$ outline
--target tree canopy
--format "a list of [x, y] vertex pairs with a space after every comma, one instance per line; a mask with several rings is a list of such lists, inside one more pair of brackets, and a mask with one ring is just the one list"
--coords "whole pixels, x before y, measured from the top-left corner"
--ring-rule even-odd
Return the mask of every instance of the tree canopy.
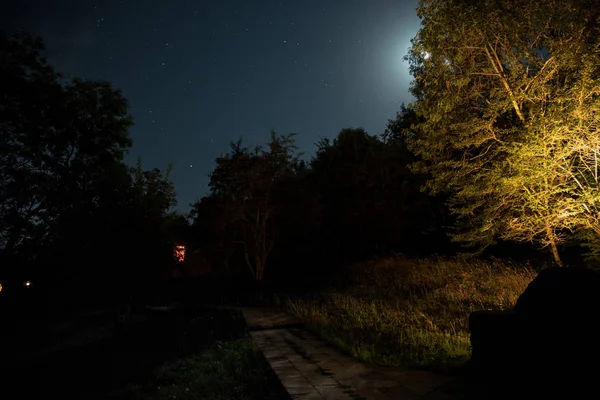
[[226, 230], [230, 230], [232, 242], [243, 247], [244, 259], [255, 280], [262, 281], [267, 260], [273, 249], [277, 234], [276, 218], [281, 212], [281, 205], [277, 199], [280, 184], [294, 175], [299, 162], [299, 156], [293, 141], [293, 135], [282, 136], [272, 132], [270, 141], [265, 149], [259, 146], [252, 150], [242, 146], [242, 140], [231, 144], [231, 152], [217, 159], [217, 165], [210, 175], [210, 189], [219, 203]]
[[[119, 90], [115, 89], [107, 82], [74, 78], [66, 81], [42, 58], [43, 42], [25, 33], [10, 35], [0, 31], [0, 254], [2, 258], [2, 274], [12, 265], [18, 270], [25, 265], [38, 264], [37, 271], [58, 281], [64, 277], [95, 276], [97, 281], [118, 283], [114, 276], [133, 275], [134, 265], [142, 260], [150, 261], [160, 253], [170, 255], [171, 249], [167, 249], [168, 224], [173, 218], [168, 212], [175, 203], [175, 191], [168, 174], [158, 170], [144, 171], [140, 163], [134, 168], [125, 165], [124, 156], [132, 144], [129, 130], [133, 124], [127, 101]], [[84, 259], [87, 271], [80, 267]]]
[[214, 169], [210, 174], [210, 193], [194, 204], [191, 215], [198, 249], [222, 269], [232, 273], [231, 266], [243, 264], [255, 280], [285, 275], [303, 279], [317, 273], [322, 276], [334, 270], [336, 265], [359, 259], [401, 251], [412, 253], [431, 251], [432, 245], [439, 253], [447, 250], [443, 232], [444, 207], [439, 200], [419, 191], [424, 178], [412, 174], [408, 167], [415, 157], [407, 148], [406, 140], [414, 114], [404, 107], [394, 120], [390, 120], [386, 134], [373, 136], [361, 128], [343, 128], [333, 140], [324, 138], [317, 143], [316, 154], [306, 163], [297, 151], [293, 135], [280, 135], [273, 132], [266, 147], [246, 148], [241, 141], [231, 143], [229, 152], [218, 158]]
[[421, 0], [417, 10], [422, 23], [408, 56], [414, 80], [411, 90], [416, 99], [411, 106], [422, 120], [413, 127], [418, 133], [411, 142], [411, 148], [422, 160], [415, 169], [431, 174], [428, 189], [433, 193], [450, 192], [450, 207], [459, 218], [460, 226], [453, 239], [469, 244], [488, 245], [498, 238], [522, 241], [532, 241], [551, 248], [556, 262], [562, 265], [557, 246], [570, 234], [596, 230], [597, 206], [596, 154], [600, 136], [598, 121], [600, 56], [599, 37], [600, 16], [596, 1], [520, 1]]

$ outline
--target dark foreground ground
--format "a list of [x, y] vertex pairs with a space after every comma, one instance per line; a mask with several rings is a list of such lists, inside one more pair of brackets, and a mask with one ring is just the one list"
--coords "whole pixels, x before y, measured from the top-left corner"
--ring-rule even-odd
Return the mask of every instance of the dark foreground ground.
[[[144, 301], [156, 305], [175, 301], [189, 306], [171, 308], [146, 306], [139, 303], [134, 307], [131, 324], [126, 331], [116, 330], [116, 307], [100, 307], [52, 318], [52, 323], [45, 322], [44, 302], [36, 301], [24, 312], [7, 313], [5, 308], [0, 310], [0, 399], [43, 399], [50, 398], [73, 399], [235, 399], [290, 399], [261, 353], [248, 337], [244, 320], [238, 312], [188, 305], [193, 304], [241, 304], [258, 305], [271, 296], [263, 294], [249, 296], [236, 288], [225, 288], [211, 284], [200, 287], [189, 285], [178, 286], [169, 291], [159, 291], [161, 298]], [[595, 376], [581, 376], [577, 372], [578, 382], [572, 383], [567, 375], [577, 367], [552, 359], [548, 366], [557, 373], [551, 375], [541, 374], [527, 366], [533, 358], [529, 350], [520, 356], [510, 360], [509, 364], [495, 369], [499, 372], [479, 371], [459, 381], [452, 397], [469, 399], [542, 398], [562, 392], [565, 398], [586, 398], [577, 394], [596, 380]], [[526, 371], [524, 382], [517, 382], [515, 371], [517, 366]], [[346, 319], [340, 319], [341, 332], [348, 332], [351, 326]], [[557, 347], [570, 346], [563, 339], [555, 343]], [[523, 391], [521, 383], [529, 385], [534, 392]], [[589, 357], [593, 364], [597, 357]], [[549, 348], [550, 355], [556, 348]]]
[[115, 328], [114, 313], [100, 311], [49, 327], [31, 320], [3, 321], [0, 379], [2, 399], [45, 399], [50, 398], [73, 399], [163, 399], [171, 398], [218, 399], [285, 399], [287, 395], [262, 355], [248, 337], [243, 318], [236, 312], [193, 307], [144, 309], [134, 311], [130, 326], [124, 332]]

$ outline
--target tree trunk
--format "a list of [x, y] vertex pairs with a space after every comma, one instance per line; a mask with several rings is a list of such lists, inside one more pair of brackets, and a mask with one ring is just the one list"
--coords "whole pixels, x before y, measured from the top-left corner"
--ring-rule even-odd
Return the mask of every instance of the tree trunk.
[[554, 239], [552, 239], [551, 242], [551, 247], [554, 259], [557, 266], [562, 267], [563, 265], [563, 263], [559, 255], [558, 249], [556, 245], [556, 243]]
[[563, 263], [560, 257], [556, 243], [556, 241], [553, 233], [549, 225], [547, 224], [546, 226], [546, 230], [548, 238], [554, 259], [557, 266], [562, 267]]

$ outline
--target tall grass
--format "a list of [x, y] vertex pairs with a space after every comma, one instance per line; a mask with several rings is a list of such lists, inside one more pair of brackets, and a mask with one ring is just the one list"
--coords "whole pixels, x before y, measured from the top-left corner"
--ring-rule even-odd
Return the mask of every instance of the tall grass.
[[288, 298], [284, 305], [287, 310], [329, 341], [363, 361], [386, 365], [405, 365], [436, 370], [452, 371], [463, 365], [471, 357], [468, 324], [468, 316], [472, 311], [488, 309], [494, 310], [511, 308], [536, 273], [532, 267], [498, 260], [488, 262], [473, 260], [435, 258], [420, 260], [413, 260], [396, 257], [356, 265], [349, 268], [337, 286], [327, 290], [300, 297]]

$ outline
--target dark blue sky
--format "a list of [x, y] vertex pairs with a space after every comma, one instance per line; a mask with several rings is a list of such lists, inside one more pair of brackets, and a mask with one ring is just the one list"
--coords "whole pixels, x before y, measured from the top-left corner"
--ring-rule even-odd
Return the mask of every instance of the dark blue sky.
[[371, 133], [382, 133], [389, 118], [394, 117], [402, 102], [410, 103], [408, 64], [402, 60], [420, 24], [415, 12], [418, 0], [217, 0], [213, 1], [153, 0], [31, 0], [4, 0], [0, 6], [0, 26], [10, 31], [25, 29], [45, 39], [49, 62], [61, 73], [91, 79], [104, 79], [123, 91], [130, 103], [135, 125], [131, 132], [134, 144], [127, 159], [131, 164], [140, 155], [145, 168], [165, 168], [170, 162], [175, 164], [173, 179], [178, 192], [179, 210], [187, 211], [191, 202], [206, 194], [207, 175], [214, 165], [214, 159], [228, 150], [228, 143], [242, 136], [247, 145], [265, 143], [271, 129], [283, 134], [295, 131], [300, 149], [310, 156], [314, 153], [314, 143], [321, 137], [333, 137], [344, 127], [363, 127]]

